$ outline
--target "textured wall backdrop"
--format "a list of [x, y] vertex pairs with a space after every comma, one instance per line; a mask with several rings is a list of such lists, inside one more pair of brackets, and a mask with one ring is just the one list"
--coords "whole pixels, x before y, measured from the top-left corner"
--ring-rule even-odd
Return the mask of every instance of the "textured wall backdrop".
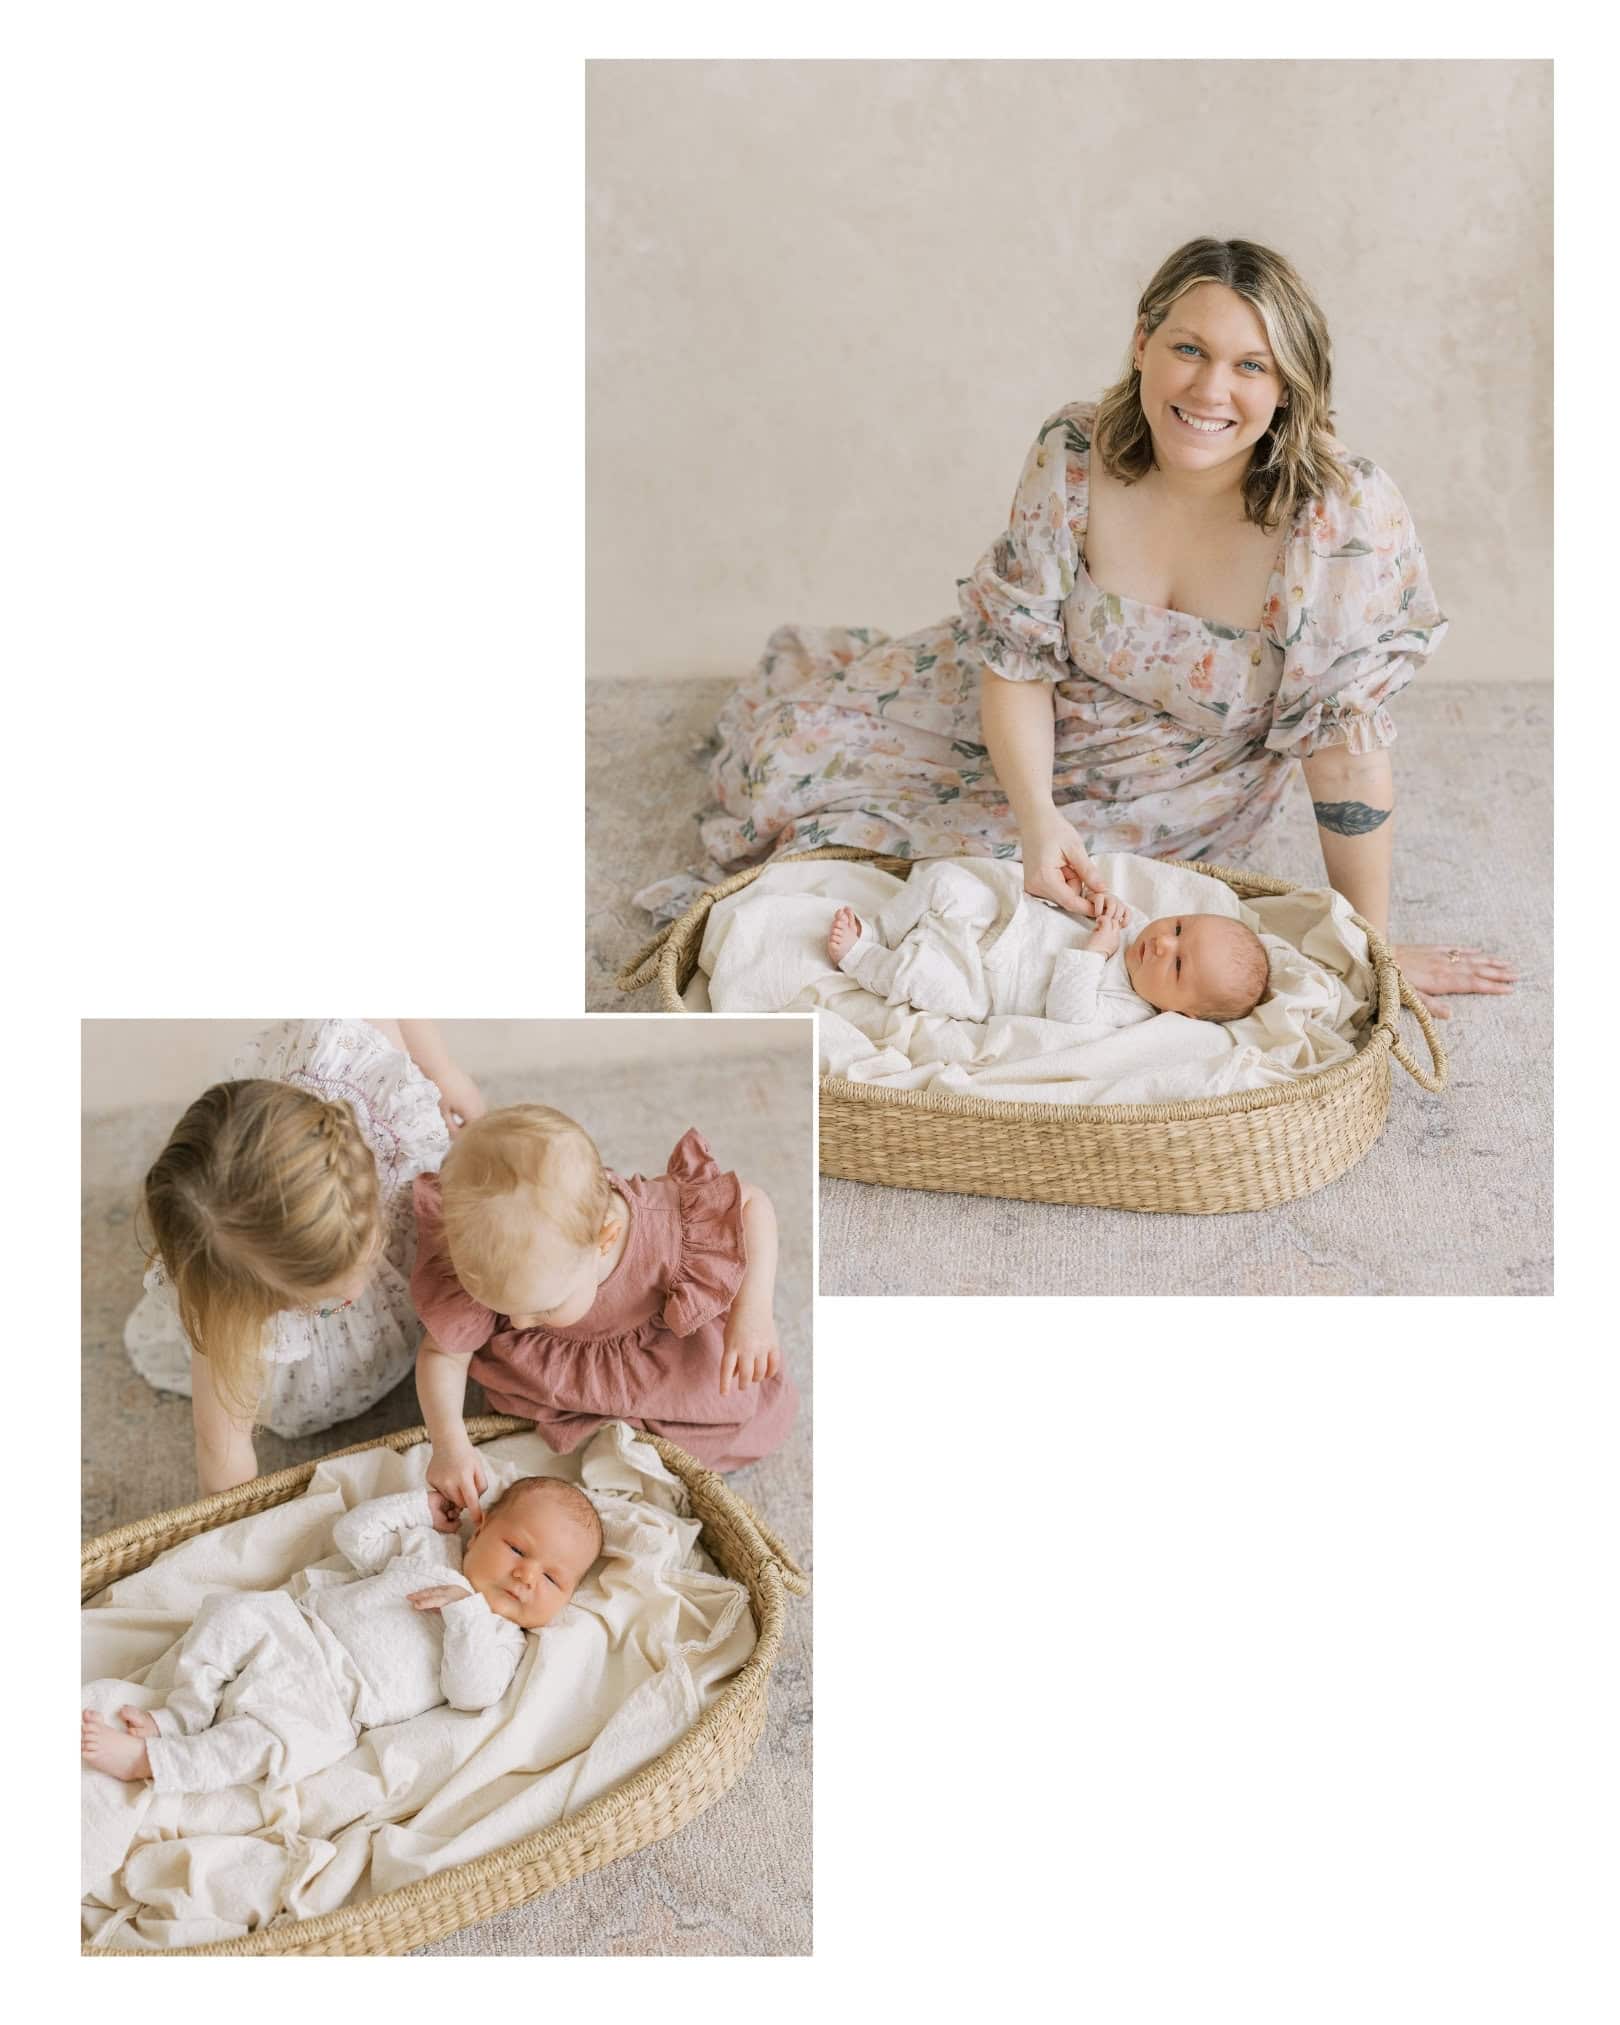
[[1168, 251], [1197, 233], [1256, 238], [1288, 255], [1322, 303], [1334, 338], [1337, 425], [1350, 447], [1388, 468], [1411, 506], [1453, 631], [1435, 671], [1454, 681], [1549, 680], [1552, 531], [1552, 66], [1548, 61], [600, 62], [589, 66], [589, 671], [601, 676], [742, 674], [779, 622], [868, 623], [901, 633], [953, 611], [955, 586], [1003, 523], [1033, 430], [1061, 401], [1093, 394], [1122, 368], [1139, 290]]

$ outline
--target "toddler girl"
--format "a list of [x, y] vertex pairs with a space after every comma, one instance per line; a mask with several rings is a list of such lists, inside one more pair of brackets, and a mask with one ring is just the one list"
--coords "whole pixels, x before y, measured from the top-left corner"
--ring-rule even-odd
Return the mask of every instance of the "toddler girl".
[[566, 1453], [609, 1418], [670, 1438], [714, 1469], [731, 1470], [775, 1450], [791, 1426], [798, 1395], [782, 1364], [772, 1312], [776, 1257], [775, 1213], [763, 1190], [719, 1169], [699, 1132], [686, 1132], [661, 1175], [622, 1177], [605, 1168], [593, 1141], [577, 1123], [547, 1106], [519, 1105], [488, 1113], [460, 1135], [439, 1175], [422, 1175], [414, 1185], [420, 1249], [410, 1288], [426, 1330], [417, 1361], [417, 1390], [434, 1449], [427, 1479], [457, 1507], [477, 1510], [485, 1472], [465, 1434], [462, 1409], [469, 1367], [495, 1409], [530, 1418], [552, 1448]]
[[235, 1079], [212, 1086], [188, 1108], [144, 1180], [143, 1209], [154, 1241], [145, 1294], [126, 1325], [125, 1340], [134, 1365], [155, 1388], [192, 1397], [199, 1486], [205, 1494], [231, 1488], [258, 1473], [251, 1433], [256, 1420], [286, 1438], [306, 1435], [363, 1412], [397, 1384], [411, 1365], [419, 1333], [408, 1293], [416, 1240], [408, 1184], [444, 1159], [451, 1132], [484, 1110], [477, 1088], [452, 1064], [430, 1022], [284, 1021], [254, 1039], [235, 1064]]
[[871, 928], [845, 906], [836, 912], [828, 938], [829, 960], [888, 1003], [976, 1021], [1003, 1014], [1038, 1015], [1072, 1024], [1118, 1028], [1169, 1010], [1213, 1022], [1239, 1019], [1253, 1010], [1269, 987], [1269, 959], [1259, 937], [1243, 923], [1229, 916], [1189, 912], [1152, 921], [1099, 887], [1085, 895], [1095, 918], [1090, 927], [1053, 905], [1024, 895], [1008, 918], [993, 886], [950, 860], [918, 867]]
[[125, 1781], [150, 1778], [156, 1791], [198, 1793], [265, 1778], [279, 1787], [311, 1775], [347, 1755], [362, 1730], [407, 1720], [439, 1705], [480, 1711], [503, 1697], [525, 1649], [525, 1632], [542, 1628], [561, 1612], [603, 1549], [602, 1525], [586, 1492], [559, 1478], [522, 1477], [477, 1519], [464, 1551], [448, 1501], [431, 1488], [376, 1498], [345, 1514], [334, 1529], [334, 1544], [364, 1579], [312, 1588], [295, 1601], [285, 1590], [228, 1592], [208, 1597], [180, 1647], [173, 1686], [162, 1709], [120, 1708], [118, 1729], [92, 1710], [82, 1712], [81, 1754], [88, 1765]]

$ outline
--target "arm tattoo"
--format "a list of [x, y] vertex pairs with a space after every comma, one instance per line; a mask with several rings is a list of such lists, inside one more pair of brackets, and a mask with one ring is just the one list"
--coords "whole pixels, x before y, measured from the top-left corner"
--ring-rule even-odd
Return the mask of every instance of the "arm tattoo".
[[1312, 802], [1316, 820], [1321, 828], [1344, 836], [1356, 836], [1369, 833], [1382, 824], [1393, 811], [1389, 809], [1378, 809], [1359, 801], [1329, 802]]

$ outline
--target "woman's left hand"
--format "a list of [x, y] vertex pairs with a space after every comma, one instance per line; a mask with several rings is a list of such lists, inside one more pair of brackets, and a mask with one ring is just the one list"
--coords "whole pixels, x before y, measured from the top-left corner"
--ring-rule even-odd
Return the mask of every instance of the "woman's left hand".
[[1518, 974], [1512, 963], [1486, 955], [1477, 948], [1452, 945], [1396, 945], [1392, 951], [1400, 970], [1434, 1018], [1449, 1019], [1450, 1007], [1437, 1001], [1436, 995], [1468, 993], [1507, 994], [1513, 990]]
[[448, 1065], [435, 1076], [440, 1095], [439, 1108], [452, 1138], [456, 1137], [463, 1126], [483, 1115], [487, 1107], [478, 1086], [459, 1068]]

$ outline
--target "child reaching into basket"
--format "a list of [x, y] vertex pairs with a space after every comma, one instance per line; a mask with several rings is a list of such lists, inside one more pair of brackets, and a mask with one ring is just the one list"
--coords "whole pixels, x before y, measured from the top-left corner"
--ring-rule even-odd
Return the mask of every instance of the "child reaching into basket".
[[426, 1333], [417, 1358], [417, 1390], [434, 1451], [427, 1479], [457, 1507], [477, 1511], [484, 1470], [466, 1436], [462, 1413], [469, 1370], [498, 1411], [531, 1418], [552, 1449], [568, 1450], [612, 1418], [667, 1437], [716, 1470], [735, 1469], [775, 1450], [791, 1426], [798, 1395], [782, 1363], [773, 1313], [777, 1237], [774, 1210], [763, 1190], [718, 1167], [700, 1133], [688, 1130], [657, 1177], [621, 1177], [605, 1167], [595, 1144], [578, 1123], [546, 1105], [518, 1105], [490, 1112], [460, 1134], [439, 1175], [421, 1175], [414, 1186], [420, 1248], [411, 1290]]
[[503, 1696], [524, 1653], [526, 1633], [543, 1629], [565, 1608], [603, 1550], [602, 1524], [587, 1493], [558, 1477], [521, 1477], [476, 1518], [464, 1550], [451, 1502], [432, 1486], [372, 1500], [343, 1515], [334, 1528], [333, 1543], [363, 1579], [311, 1589], [295, 1600], [283, 1590], [230, 1592], [209, 1596], [180, 1646], [173, 1686], [162, 1709], [120, 1708], [121, 1729], [92, 1710], [83, 1711], [81, 1750], [85, 1764], [125, 1781], [150, 1779], [158, 1792], [198, 1793], [265, 1778], [279, 1787], [311, 1775], [347, 1755], [362, 1730], [409, 1719], [441, 1704], [476, 1712]]
[[1225, 915], [1189, 912], [1151, 920], [1102, 888], [1092, 888], [1083, 898], [1095, 918], [1089, 923], [1025, 894], [1009, 917], [1001, 912], [997, 891], [967, 866], [946, 859], [917, 867], [874, 925], [865, 925], [849, 907], [839, 907], [828, 935], [828, 959], [888, 1003], [972, 1021], [1007, 1014], [1036, 1015], [1070, 1024], [1119, 1028], [1168, 1010], [1203, 1020], [1232, 1021], [1252, 1012], [1269, 988], [1269, 961], [1262, 941], [1246, 924]]
[[409, 1184], [442, 1162], [452, 1136], [485, 1108], [475, 1084], [456, 1066], [431, 1022], [337, 1019], [280, 1021], [255, 1037], [238, 1056], [231, 1079], [213, 1085], [187, 1108], [143, 1181], [141, 1212], [153, 1240], [145, 1294], [126, 1324], [125, 1342], [135, 1367], [156, 1389], [191, 1396], [199, 1489], [218, 1493], [255, 1477], [254, 1425], [296, 1439], [362, 1413], [400, 1382], [413, 1361], [419, 1334], [408, 1294], [416, 1237]]

